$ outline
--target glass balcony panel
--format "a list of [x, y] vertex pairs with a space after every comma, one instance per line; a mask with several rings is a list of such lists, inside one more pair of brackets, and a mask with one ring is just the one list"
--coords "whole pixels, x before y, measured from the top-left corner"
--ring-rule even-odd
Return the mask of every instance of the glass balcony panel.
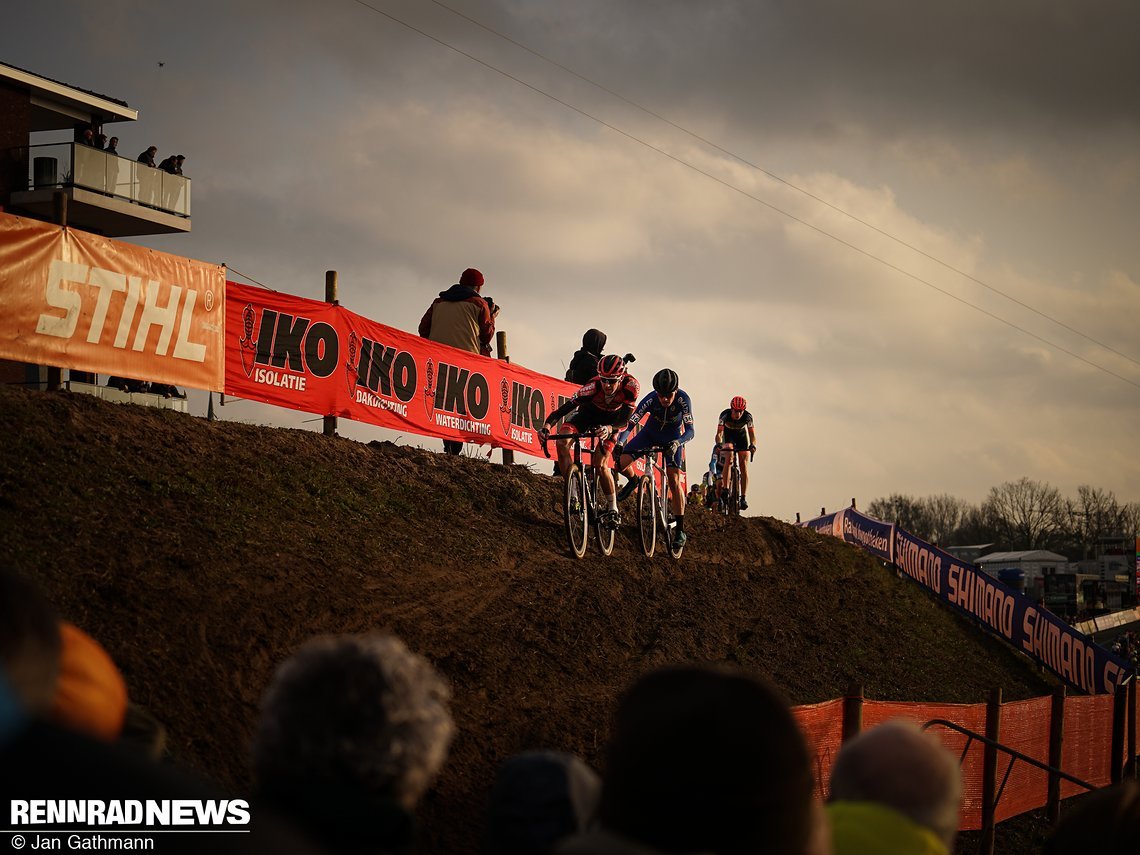
[[27, 150], [28, 189], [40, 189], [77, 187], [145, 205], [190, 218], [191, 181], [184, 176], [172, 175], [129, 158], [121, 157], [78, 143], [50, 143], [30, 146]]

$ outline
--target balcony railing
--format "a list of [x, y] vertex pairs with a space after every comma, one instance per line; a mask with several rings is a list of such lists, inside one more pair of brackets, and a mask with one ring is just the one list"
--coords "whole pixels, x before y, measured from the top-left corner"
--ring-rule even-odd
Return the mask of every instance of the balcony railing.
[[135, 160], [119, 156], [78, 143], [57, 143], [29, 146], [29, 189], [66, 188], [82, 188], [179, 216], [189, 218], [191, 209], [191, 183], [189, 179], [150, 167]]

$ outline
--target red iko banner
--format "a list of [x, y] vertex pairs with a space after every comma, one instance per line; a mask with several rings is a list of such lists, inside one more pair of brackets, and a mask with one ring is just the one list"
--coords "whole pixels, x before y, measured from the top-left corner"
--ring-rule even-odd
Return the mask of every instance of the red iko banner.
[[370, 320], [332, 304], [227, 282], [226, 303], [225, 394], [321, 415], [333, 415], [397, 430], [543, 455], [537, 434], [547, 415], [576, 391], [576, 386], [506, 362], [458, 350]]

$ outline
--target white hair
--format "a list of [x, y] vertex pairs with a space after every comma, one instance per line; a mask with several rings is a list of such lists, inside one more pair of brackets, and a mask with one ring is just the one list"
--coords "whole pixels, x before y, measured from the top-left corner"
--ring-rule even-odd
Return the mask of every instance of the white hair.
[[397, 638], [375, 634], [321, 638], [308, 642], [278, 668], [265, 695], [253, 747], [255, 773], [263, 787], [294, 787], [309, 791], [327, 786], [359, 788], [369, 795], [393, 800], [410, 810], [428, 789], [443, 764], [456, 729], [447, 706], [451, 691], [426, 659], [413, 653]]

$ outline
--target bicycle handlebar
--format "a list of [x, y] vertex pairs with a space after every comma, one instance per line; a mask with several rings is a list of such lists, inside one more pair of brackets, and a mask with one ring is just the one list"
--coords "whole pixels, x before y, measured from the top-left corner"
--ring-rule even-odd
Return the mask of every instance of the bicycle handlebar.
[[580, 440], [586, 438], [597, 438], [598, 434], [598, 428], [593, 428], [586, 431], [554, 434], [548, 434], [541, 442], [544, 454], [547, 458], [551, 457], [548, 447], [549, 440], [568, 439], [575, 439]]

